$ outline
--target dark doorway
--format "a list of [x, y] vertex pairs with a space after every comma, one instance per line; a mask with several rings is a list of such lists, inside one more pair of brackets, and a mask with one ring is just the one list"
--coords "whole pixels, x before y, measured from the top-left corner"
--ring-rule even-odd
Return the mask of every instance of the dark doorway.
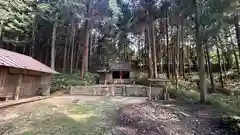
[[130, 72], [124, 71], [122, 73], [122, 78], [125, 79], [129, 79], [130, 77]]
[[112, 75], [113, 77], [113, 79], [119, 79], [120, 77], [120, 71], [113, 71]]
[[129, 79], [130, 77], [130, 72], [126, 71], [117, 71], [113, 71], [112, 75], [113, 73], [113, 79], [120, 79], [121, 77], [121, 72], [122, 72], [122, 79]]

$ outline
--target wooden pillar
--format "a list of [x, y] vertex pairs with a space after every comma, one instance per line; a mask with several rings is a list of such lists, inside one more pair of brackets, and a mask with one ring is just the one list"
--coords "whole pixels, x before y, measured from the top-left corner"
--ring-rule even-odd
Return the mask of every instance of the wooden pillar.
[[152, 100], [152, 93], [151, 95], [152, 87], [152, 81], [150, 81], [149, 89], [148, 94], [148, 100]]
[[22, 81], [22, 74], [20, 74], [18, 79], [18, 83], [16, 88], [15, 95], [14, 99], [17, 100], [19, 99], [20, 90]]
[[122, 71], [120, 71], [120, 79], [121, 83], [123, 83], [122, 76]]
[[104, 72], [104, 83], [105, 87], [107, 83], [107, 74], [108, 73]]

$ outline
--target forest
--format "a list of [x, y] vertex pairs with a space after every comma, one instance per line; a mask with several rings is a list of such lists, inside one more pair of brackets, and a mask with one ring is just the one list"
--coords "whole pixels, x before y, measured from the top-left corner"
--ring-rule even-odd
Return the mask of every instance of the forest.
[[[174, 135], [211, 134], [215, 135], [230, 134], [229, 129], [233, 130], [236, 135], [240, 134], [240, 30], [240, 0], [235, 0], [0, 0], [0, 48], [5, 49], [32, 57], [60, 73], [53, 76], [53, 82], [48, 81], [51, 88], [51, 96], [40, 96], [38, 101], [4, 108], [3, 104], [21, 101], [0, 102], [0, 134], [52, 134], [92, 134], [97, 135], [110, 134], [119, 135], [124, 133], [134, 135]], [[53, 94], [75, 87], [81, 90], [94, 85], [99, 75], [97, 71], [108, 66], [113, 61], [129, 61], [134, 72], [133, 85], [136, 91], [144, 87], [151, 89], [149, 79], [157, 79], [165, 75], [170, 84], [168, 91], [170, 95], [170, 101], [150, 101], [143, 97], [138, 96], [132, 97], [125, 96], [125, 93], [120, 96], [83, 96], [67, 94], [59, 96]], [[22, 79], [18, 79], [18, 86], [14, 90], [15, 94], [21, 92], [21, 87], [30, 86], [34, 79], [26, 80], [26, 84], [20, 87]], [[115, 89], [113, 84], [100, 86]], [[154, 87], [159, 91], [161, 87]]]
[[84, 74], [88, 72], [95, 73], [98, 68], [103, 66], [108, 63], [117, 59], [133, 61], [137, 71], [146, 73], [148, 78], [157, 78], [159, 74], [165, 74], [173, 83], [178, 88], [186, 87], [189, 89], [197, 89], [196, 91], [200, 93], [200, 102], [206, 102], [209, 94], [218, 92], [227, 95], [238, 95], [239, 85], [239, 80], [240, 70], [239, 66], [240, 52], [240, 4], [238, 0], [136, 0], [31, 0], [11, 0], [13, 1], [0, 0], [0, 47], [6, 49], [30, 56], [58, 71], [64, 73], [78, 73], [79, 77], [83, 78]]

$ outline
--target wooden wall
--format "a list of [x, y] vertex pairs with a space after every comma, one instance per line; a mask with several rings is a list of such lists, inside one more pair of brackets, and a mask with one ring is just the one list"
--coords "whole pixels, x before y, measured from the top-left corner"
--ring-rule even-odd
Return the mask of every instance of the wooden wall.
[[40, 82], [41, 86], [41, 87], [44, 93], [47, 94], [45, 93], [50, 94], [50, 90], [52, 82], [52, 75], [45, 75], [41, 77], [41, 84]]
[[23, 75], [22, 78], [22, 83], [20, 87], [20, 93], [19, 97], [21, 98], [22, 97], [29, 97], [36, 96], [36, 94], [38, 90], [41, 86], [40, 84], [41, 78], [41, 76], [25, 75]]
[[41, 88], [46, 87], [50, 87], [51, 85], [51, 83], [52, 75], [46, 74], [40, 72], [25, 70], [13, 68], [0, 67], [0, 94], [4, 94], [11, 93], [13, 96], [14, 97], [15, 92], [16, 94], [16, 88], [18, 84], [19, 76], [20, 78], [20, 72], [22, 75], [22, 81], [21, 81], [19, 97], [21, 98], [32, 97], [37, 95], [37, 91]]
[[112, 73], [110, 72], [108, 73], [99, 73], [99, 82], [100, 84], [104, 84], [105, 83], [105, 79], [106, 79], [106, 83], [112, 83], [113, 82]]

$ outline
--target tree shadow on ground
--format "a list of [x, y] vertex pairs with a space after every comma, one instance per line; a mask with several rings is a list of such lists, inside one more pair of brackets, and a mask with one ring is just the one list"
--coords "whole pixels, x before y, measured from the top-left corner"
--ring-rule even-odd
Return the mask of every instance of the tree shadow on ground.
[[227, 135], [231, 133], [227, 129], [220, 128], [220, 121], [218, 113], [213, 109], [209, 108], [211, 107], [195, 103], [188, 103], [180, 101], [168, 101], [166, 102], [162, 101], [157, 102], [148, 102], [140, 104], [134, 104], [122, 107], [117, 111], [115, 125], [116, 123], [115, 129], [114, 127], [115, 134], [122, 135], [166, 135], [177, 135], [175, 134], [184, 135], [190, 135], [194, 134], [203, 135], [223, 135], [221, 134]]

